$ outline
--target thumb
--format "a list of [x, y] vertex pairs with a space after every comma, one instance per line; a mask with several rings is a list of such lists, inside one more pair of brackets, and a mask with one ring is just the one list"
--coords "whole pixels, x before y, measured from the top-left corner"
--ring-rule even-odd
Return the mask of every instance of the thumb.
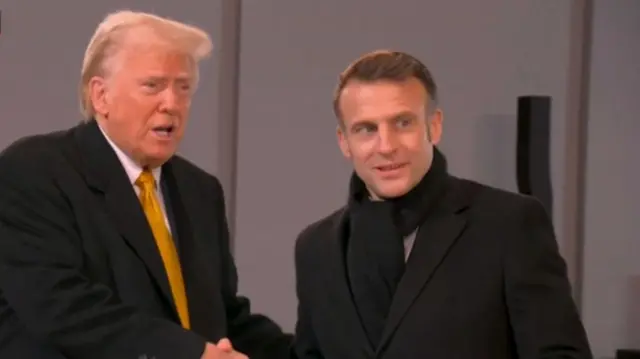
[[216, 346], [221, 350], [226, 352], [230, 352], [233, 351], [233, 347], [230, 340], [226, 338], [223, 338], [218, 342]]

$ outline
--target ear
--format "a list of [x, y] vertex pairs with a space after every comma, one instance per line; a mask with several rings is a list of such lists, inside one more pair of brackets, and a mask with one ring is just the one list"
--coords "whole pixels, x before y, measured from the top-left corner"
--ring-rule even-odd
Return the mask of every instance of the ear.
[[88, 84], [88, 88], [91, 102], [95, 110], [97, 115], [101, 115], [103, 117], [107, 117], [108, 113], [109, 104], [108, 97], [108, 90], [106, 85], [106, 81], [103, 77], [95, 76], [90, 79]]
[[338, 124], [337, 129], [337, 136], [339, 147], [345, 158], [351, 158], [351, 154], [344, 130], [342, 126]]
[[441, 139], [442, 132], [443, 112], [441, 109], [437, 109], [433, 114], [429, 116], [427, 124], [427, 129], [429, 137], [430, 142], [435, 145], [439, 143]]

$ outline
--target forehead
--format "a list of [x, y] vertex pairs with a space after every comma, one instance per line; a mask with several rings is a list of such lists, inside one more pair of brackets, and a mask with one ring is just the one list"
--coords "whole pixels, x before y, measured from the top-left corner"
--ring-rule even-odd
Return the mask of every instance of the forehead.
[[132, 73], [139, 76], [187, 77], [192, 77], [195, 69], [195, 64], [189, 55], [162, 43], [152, 44], [131, 44], [122, 48], [121, 56], [122, 64], [121, 71]]
[[427, 102], [427, 93], [419, 79], [411, 78], [403, 81], [382, 80], [369, 82], [354, 80], [347, 83], [340, 96], [339, 103], [341, 113], [344, 121], [348, 123], [362, 120], [379, 121], [394, 117], [400, 113], [414, 113], [418, 116], [425, 113]]

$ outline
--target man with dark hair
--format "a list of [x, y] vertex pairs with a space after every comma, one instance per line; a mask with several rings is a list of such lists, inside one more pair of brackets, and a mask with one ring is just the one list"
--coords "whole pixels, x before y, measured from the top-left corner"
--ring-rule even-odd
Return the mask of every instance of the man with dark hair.
[[297, 239], [295, 257], [299, 305], [295, 350], [300, 359], [337, 358], [441, 358], [445, 359], [558, 358], [592, 358], [584, 329], [572, 298], [565, 263], [559, 253], [552, 224], [541, 203], [534, 198], [493, 188], [448, 174], [446, 158], [435, 146], [441, 139], [443, 115], [437, 104], [437, 87], [428, 69], [414, 57], [401, 52], [377, 51], [359, 58], [341, 74], [334, 100], [334, 109], [339, 121], [337, 136], [341, 151], [354, 165], [347, 205], [304, 229]]

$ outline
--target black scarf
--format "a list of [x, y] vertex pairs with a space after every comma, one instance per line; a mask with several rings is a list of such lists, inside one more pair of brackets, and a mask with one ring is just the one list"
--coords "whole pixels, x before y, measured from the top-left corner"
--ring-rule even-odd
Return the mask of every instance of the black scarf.
[[431, 167], [421, 181], [411, 190], [401, 197], [379, 201], [372, 201], [364, 182], [354, 173], [351, 178], [348, 207], [349, 237], [347, 244], [346, 264], [353, 297], [364, 327], [372, 345], [376, 347], [382, 334], [391, 302], [397, 286], [404, 271], [405, 261], [404, 238], [416, 230], [424, 220], [442, 192], [447, 174], [446, 158], [434, 147], [434, 156]]

